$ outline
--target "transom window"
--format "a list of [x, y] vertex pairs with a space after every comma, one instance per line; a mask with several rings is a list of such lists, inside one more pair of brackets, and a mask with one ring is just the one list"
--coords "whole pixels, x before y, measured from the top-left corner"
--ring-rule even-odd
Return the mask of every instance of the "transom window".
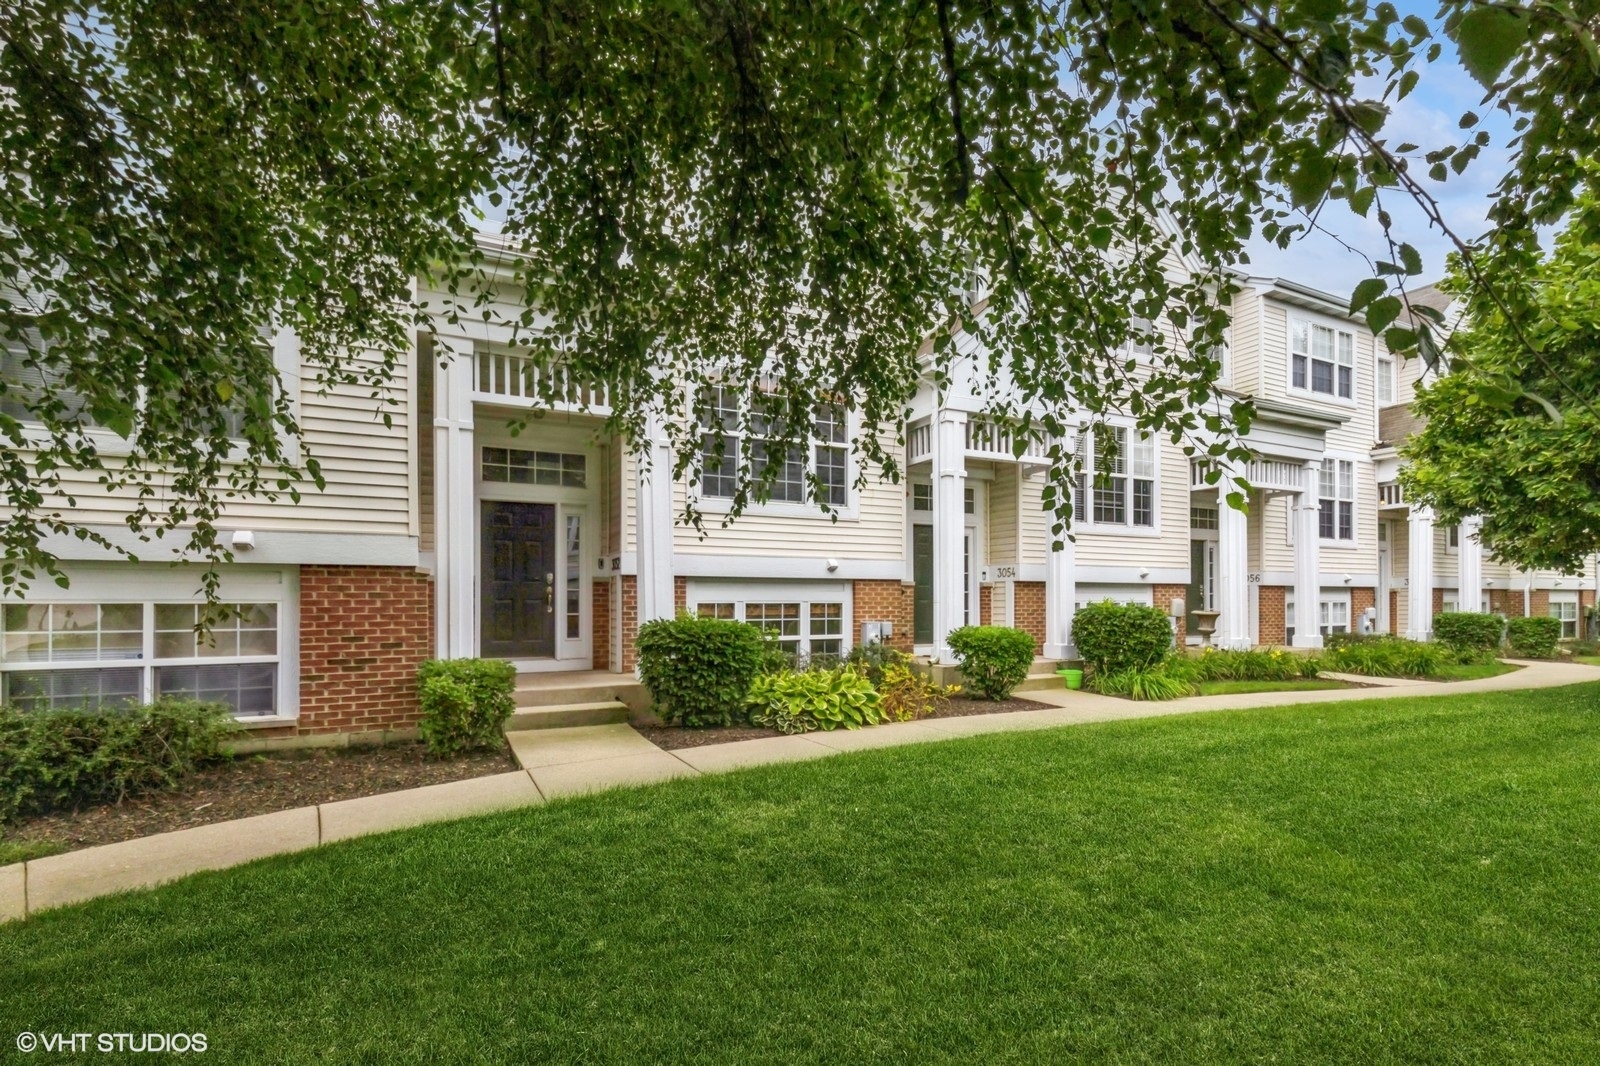
[[69, 709], [106, 709], [165, 696], [224, 702], [239, 716], [271, 715], [276, 710], [279, 667], [279, 609], [276, 603], [241, 603], [221, 605], [204, 640], [196, 631], [203, 604], [141, 603], [46, 603], [6, 605], [0, 615], [4, 630], [0, 670], [1, 700], [22, 710]]
[[1291, 324], [1291, 383], [1294, 388], [1346, 399], [1354, 399], [1354, 335], [1350, 332], [1321, 325], [1300, 319], [1292, 319]]
[[914, 511], [925, 512], [931, 512], [933, 508], [932, 499], [932, 489], [931, 484], [916, 483], [912, 485], [912, 507]]
[[1073, 513], [1081, 518], [1089, 515], [1095, 525], [1155, 526], [1156, 445], [1151, 434], [1131, 433], [1126, 427], [1099, 425], [1091, 432], [1079, 436], [1080, 471], [1077, 480]]
[[1321, 463], [1319, 499], [1319, 536], [1323, 539], [1354, 541], [1355, 537], [1354, 524], [1354, 462], [1346, 460], [1323, 459]]
[[[803, 504], [807, 499], [807, 474], [816, 478], [819, 500], [835, 508], [848, 504], [849, 475], [847, 414], [841, 406], [828, 403], [815, 404], [807, 444], [785, 448], [774, 439], [783, 436], [782, 422], [756, 410], [749, 418], [750, 437], [748, 448], [751, 481], [758, 482], [770, 472], [769, 500]], [[702, 441], [700, 480], [702, 494], [709, 498], [732, 498], [738, 493], [741, 446], [740, 415], [745, 399], [735, 388], [720, 386], [707, 390], [701, 407]]]
[[1219, 526], [1219, 509], [1215, 507], [1209, 507], [1197, 505], [1191, 505], [1191, 511], [1190, 520], [1192, 529], [1201, 530], [1217, 530]]
[[586, 456], [580, 453], [563, 453], [506, 448], [484, 447], [482, 451], [482, 481], [489, 482], [542, 485], [581, 489], [586, 487]]

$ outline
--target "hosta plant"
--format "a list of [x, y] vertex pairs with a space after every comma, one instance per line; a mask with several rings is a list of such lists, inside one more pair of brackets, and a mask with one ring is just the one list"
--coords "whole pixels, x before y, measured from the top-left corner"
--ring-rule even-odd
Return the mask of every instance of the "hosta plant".
[[841, 728], [852, 729], [885, 721], [881, 698], [868, 680], [854, 669], [845, 667], [832, 670], [759, 675], [754, 681], [746, 699], [750, 722], [789, 734]]

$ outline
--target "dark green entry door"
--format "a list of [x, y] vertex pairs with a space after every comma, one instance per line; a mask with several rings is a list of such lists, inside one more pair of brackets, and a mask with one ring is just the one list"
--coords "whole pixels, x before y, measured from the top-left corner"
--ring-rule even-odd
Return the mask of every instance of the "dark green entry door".
[[914, 598], [913, 638], [915, 644], [922, 645], [931, 644], [933, 640], [933, 529], [930, 524], [913, 524], [912, 552], [913, 558]]
[[556, 516], [554, 504], [487, 501], [482, 503], [481, 559], [482, 607], [481, 656], [505, 658], [554, 657]]

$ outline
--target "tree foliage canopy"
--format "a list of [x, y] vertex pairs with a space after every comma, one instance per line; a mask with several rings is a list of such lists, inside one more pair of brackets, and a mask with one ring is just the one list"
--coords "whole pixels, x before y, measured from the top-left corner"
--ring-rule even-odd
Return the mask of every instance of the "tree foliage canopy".
[[1576, 571], [1600, 548], [1600, 419], [1593, 404], [1600, 400], [1600, 166], [1589, 166], [1590, 181], [1548, 257], [1531, 263], [1486, 261], [1511, 312], [1473, 292], [1459, 273], [1452, 280], [1469, 301], [1468, 327], [1451, 337], [1451, 371], [1420, 392], [1414, 409], [1429, 422], [1403, 449], [1410, 464], [1401, 472], [1407, 493], [1417, 503], [1433, 506], [1441, 520], [1454, 523], [1471, 514], [1483, 515], [1482, 542], [1496, 558], [1523, 566]]
[[[1389, 109], [1448, 48], [1518, 124], [1487, 250], [1529, 255], [1533, 229], [1565, 213], [1579, 161], [1600, 149], [1595, 3], [1446, 1], [1434, 22], [1353, 0], [1189, 0], [795, 2], [439, 0], [177, 4], [152, 0], [16, 0], [0, 10], [0, 286], [0, 331], [34, 384], [4, 392], [5, 585], [54, 561], [41, 534], [72, 531], [69, 470], [142, 494], [128, 524], [142, 534], [177, 529], [187, 549], [220, 558], [213, 525], [228, 494], [294, 494], [319, 479], [262, 338], [292, 329], [322, 385], [363, 382], [381, 405], [387, 373], [431, 315], [485, 316], [490, 272], [523, 300], [518, 343], [608, 387], [619, 427], [637, 438], [648, 412], [662, 416], [685, 466], [698, 455], [695, 385], [734, 380], [751, 394], [742, 418], [780, 445], [801, 433], [818, 394], [844, 397], [862, 413], [856, 446], [887, 472], [926, 341], [937, 373], [959, 322], [1018, 387], [1006, 411], [1040, 410], [1027, 429], [1053, 439], [1057, 514], [1068, 518], [1073, 456], [1058, 442], [1086, 420], [1121, 412], [1198, 450], [1228, 451], [1250, 410], [1215, 392], [1232, 268], [1255, 233], [1286, 244], [1337, 206], [1391, 227], [1395, 197], [1433, 204], [1411, 169], [1459, 175], [1490, 141], [1467, 115], [1459, 144], [1393, 145], [1383, 132]], [[1400, 319], [1402, 282], [1422, 268], [1416, 251], [1394, 232], [1391, 255], [1351, 299], [1396, 349], [1432, 345]], [[475, 243], [465, 206], [485, 199], [505, 208], [504, 255]], [[431, 273], [454, 295], [449, 307], [420, 308], [413, 282]], [[743, 505], [766, 485], [745, 443]], [[1153, 345], [1141, 366], [1128, 361], [1130, 339]], [[1144, 325], [1166, 318], [1179, 342]]]

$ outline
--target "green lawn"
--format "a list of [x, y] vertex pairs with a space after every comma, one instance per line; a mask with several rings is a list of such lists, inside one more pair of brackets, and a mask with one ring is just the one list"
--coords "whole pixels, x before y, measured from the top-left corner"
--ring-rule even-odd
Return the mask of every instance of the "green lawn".
[[1274, 681], [1266, 680], [1215, 680], [1198, 682], [1198, 687], [1200, 695], [1228, 695], [1265, 692], [1317, 691], [1353, 687], [1349, 684], [1337, 680], [1321, 678], [1303, 678], [1299, 679]]
[[1575, 656], [1574, 661], [1581, 664], [1600, 666], [1600, 656]]
[[47, 841], [35, 841], [17, 842], [0, 840], [0, 866], [46, 856], [64, 850], [62, 845]]
[[1492, 661], [1488, 663], [1458, 664], [1450, 664], [1443, 667], [1435, 680], [1448, 681], [1472, 680], [1497, 676], [1517, 670], [1521, 667], [1498, 661]]
[[1600, 683], [1536, 692], [1352, 702], [1109, 723], [887, 750], [686, 781], [338, 845], [0, 926], [0, 1032], [205, 1032], [210, 1062], [1005, 1062], [1116, 1061], [1576, 1062], [1600, 1060], [1600, 859], [1600, 803]]

